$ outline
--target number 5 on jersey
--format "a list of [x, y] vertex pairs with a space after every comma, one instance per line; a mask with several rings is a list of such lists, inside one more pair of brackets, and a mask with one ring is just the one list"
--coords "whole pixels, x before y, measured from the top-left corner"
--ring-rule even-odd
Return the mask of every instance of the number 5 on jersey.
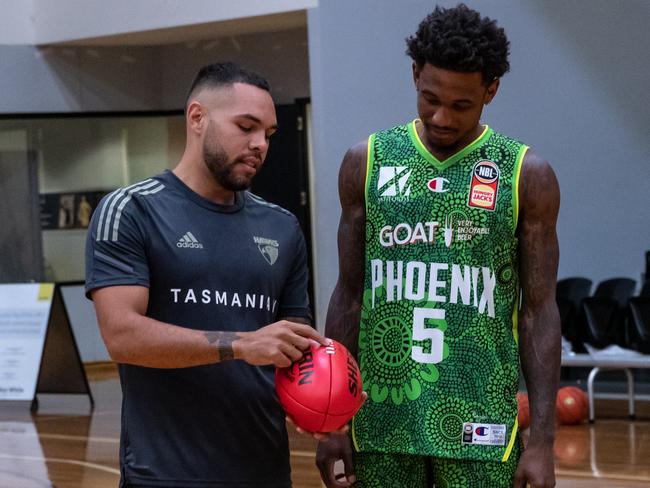
[[413, 360], [420, 363], [435, 364], [441, 362], [443, 358], [444, 338], [444, 332], [438, 328], [430, 328], [426, 327], [426, 323], [427, 319], [432, 319], [438, 321], [444, 321], [445, 317], [445, 310], [440, 309], [420, 308], [415, 307], [413, 311], [413, 332], [412, 341], [420, 341], [431, 340], [431, 352], [427, 353], [422, 346], [412, 345], [411, 356]]

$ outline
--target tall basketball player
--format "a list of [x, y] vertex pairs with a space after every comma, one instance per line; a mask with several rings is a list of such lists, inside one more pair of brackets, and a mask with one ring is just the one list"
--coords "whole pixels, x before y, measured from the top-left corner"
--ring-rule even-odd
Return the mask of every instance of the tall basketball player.
[[[357, 353], [369, 397], [352, 424], [351, 436], [335, 436], [319, 445], [317, 463], [326, 486], [393, 487], [428, 488], [432, 486], [459, 487], [550, 487], [555, 485], [553, 460], [554, 408], [560, 365], [560, 325], [554, 297], [558, 259], [556, 227], [560, 193], [552, 167], [524, 144], [499, 133], [481, 121], [482, 109], [496, 97], [500, 78], [508, 71], [509, 40], [495, 22], [462, 5], [450, 9], [438, 8], [421, 22], [416, 34], [407, 40], [416, 92], [418, 119], [375, 134], [347, 151], [340, 170], [339, 188], [342, 213], [339, 229], [339, 278], [328, 309], [326, 334]], [[531, 431], [526, 450], [522, 450], [517, 421], [517, 390], [521, 363], [531, 405]], [[344, 460], [346, 479], [336, 480], [332, 467], [337, 459]]]

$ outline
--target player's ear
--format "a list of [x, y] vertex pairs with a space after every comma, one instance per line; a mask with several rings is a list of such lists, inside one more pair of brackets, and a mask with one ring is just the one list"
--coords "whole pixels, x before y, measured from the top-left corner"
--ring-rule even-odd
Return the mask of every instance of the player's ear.
[[412, 62], [412, 68], [413, 78], [416, 89], [417, 89], [417, 86], [420, 75], [421, 69], [422, 68], [418, 66], [416, 62]]
[[199, 134], [203, 131], [203, 127], [206, 122], [207, 118], [207, 112], [204, 106], [200, 103], [195, 100], [189, 103], [186, 110], [186, 121], [188, 129], [195, 133]]
[[491, 82], [488, 86], [487, 89], [484, 103], [485, 105], [489, 104], [496, 95], [497, 92], [499, 87], [500, 80], [501, 79], [497, 78]]

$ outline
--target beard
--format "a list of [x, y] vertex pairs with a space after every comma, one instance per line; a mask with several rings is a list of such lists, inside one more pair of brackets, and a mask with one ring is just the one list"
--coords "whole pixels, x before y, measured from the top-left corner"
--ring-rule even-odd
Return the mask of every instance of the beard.
[[239, 191], [246, 190], [251, 185], [251, 179], [244, 176], [237, 176], [233, 174], [236, 160], [230, 161], [227, 153], [214, 135], [206, 137], [203, 147], [203, 158], [206, 166], [212, 176], [219, 185], [225, 189], [231, 191]]

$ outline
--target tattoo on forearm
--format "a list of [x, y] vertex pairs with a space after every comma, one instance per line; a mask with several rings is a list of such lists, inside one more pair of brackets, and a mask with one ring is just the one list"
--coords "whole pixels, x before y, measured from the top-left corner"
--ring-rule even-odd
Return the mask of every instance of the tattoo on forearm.
[[230, 360], [234, 360], [234, 353], [232, 345], [233, 341], [237, 339], [236, 333], [232, 332], [214, 331], [209, 331], [204, 334], [209, 343], [215, 345], [218, 353], [218, 358], [219, 362]]

